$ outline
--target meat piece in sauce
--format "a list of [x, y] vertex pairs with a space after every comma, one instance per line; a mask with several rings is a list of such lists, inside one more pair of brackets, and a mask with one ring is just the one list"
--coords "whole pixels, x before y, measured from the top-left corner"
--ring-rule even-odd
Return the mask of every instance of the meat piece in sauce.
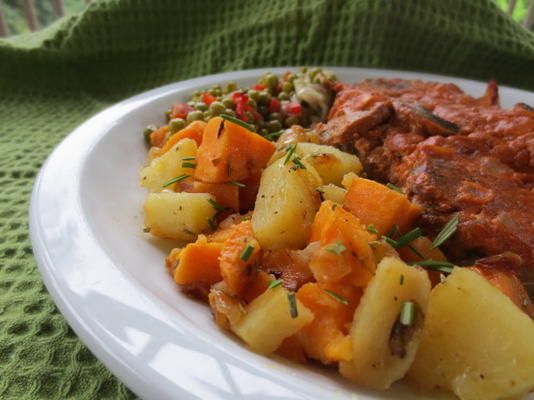
[[370, 178], [400, 186], [415, 203], [425, 207], [419, 223], [427, 235], [435, 236], [454, 213], [459, 212], [458, 232], [443, 246], [447, 254], [453, 261], [467, 263], [478, 257], [489, 256], [511, 251], [519, 255], [524, 264], [523, 279], [534, 279], [534, 176], [534, 110], [521, 102], [510, 111], [498, 106], [498, 93], [496, 83], [491, 81], [484, 96], [477, 99], [466, 94], [453, 84], [392, 79], [372, 79], [353, 85], [338, 85], [338, 94], [329, 115], [329, 122], [317, 126], [323, 142], [358, 154]]

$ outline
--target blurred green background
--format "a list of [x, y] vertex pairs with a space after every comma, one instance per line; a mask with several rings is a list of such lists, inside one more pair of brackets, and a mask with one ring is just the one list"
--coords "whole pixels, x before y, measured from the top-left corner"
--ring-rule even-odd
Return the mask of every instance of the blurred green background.
[[[3, 3], [3, 9], [8, 27], [11, 35], [25, 33], [30, 31], [23, 13], [20, 0], [0, 0], [0, 7]], [[57, 18], [53, 7], [52, 0], [34, 0], [33, 2], [38, 22], [40, 28], [47, 26], [54, 22]], [[65, 15], [70, 15], [81, 12], [87, 7], [87, 3], [83, 0], [64, 0], [64, 5]], [[528, 6], [532, 0], [517, 0], [513, 14], [513, 18], [518, 21], [522, 21], [526, 17]], [[495, 0], [498, 5], [505, 11], [508, 7], [508, 0]]]

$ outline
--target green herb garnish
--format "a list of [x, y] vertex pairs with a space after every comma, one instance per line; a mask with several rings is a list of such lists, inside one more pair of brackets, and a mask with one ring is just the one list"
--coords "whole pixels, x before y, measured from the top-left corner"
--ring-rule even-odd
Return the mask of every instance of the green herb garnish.
[[426, 269], [440, 272], [444, 274], [450, 274], [453, 270], [454, 264], [449, 262], [443, 261], [434, 260], [428, 259], [430, 260], [419, 261], [408, 263], [411, 265], [418, 265]]
[[297, 169], [306, 169], [306, 168], [302, 163], [300, 157], [296, 157], [292, 159], [292, 161]]
[[341, 241], [336, 241], [332, 247], [326, 249], [326, 251], [336, 254], [342, 254], [346, 249], [346, 248]]
[[444, 227], [441, 231], [436, 237], [432, 243], [431, 248], [436, 248], [443, 244], [447, 240], [456, 232], [459, 220], [459, 215], [457, 212], [449, 221]]
[[182, 161], [192, 161], [196, 160], [196, 157], [185, 157], [187, 158], [182, 158]]
[[243, 251], [240, 256], [240, 259], [246, 262], [247, 261], [248, 261], [253, 251], [254, 251], [254, 247], [250, 245], [247, 245], [245, 249]]
[[294, 292], [290, 292], [287, 296], [288, 297], [289, 307], [289, 311], [291, 318], [297, 318], [298, 316], [298, 312], [295, 294]]
[[246, 187], [246, 185], [242, 183], [235, 181], [229, 181], [229, 183], [235, 186], [239, 187], [243, 188], [241, 187]]
[[323, 289], [323, 291], [336, 300], [342, 303], [342, 304], [349, 305], [349, 302], [345, 299], [337, 294], [329, 290], [325, 289]]
[[404, 275], [402, 274], [401, 273], [400, 278], [399, 282], [401, 286], [402, 285], [404, 284]]
[[366, 225], [366, 230], [371, 233], [373, 233], [379, 235], [379, 233], [375, 226], [373, 225], [375, 224], [370, 224]]
[[194, 163], [187, 162], [183, 162], [182, 164], [182, 168], [196, 168], [196, 164]]
[[411, 326], [414, 322], [415, 316], [415, 306], [414, 302], [410, 301], [407, 301], [402, 304], [399, 318], [399, 322], [403, 325], [407, 326]]
[[217, 228], [216, 224], [212, 218], [209, 218], [208, 221], [208, 223], [210, 227], [212, 230], [216, 230]]
[[385, 236], [392, 238], [400, 233], [400, 231], [399, 226], [395, 224], [388, 234]]
[[271, 289], [279, 286], [283, 284], [283, 280], [279, 279], [278, 280], [274, 280], [269, 282], [268, 287], [268, 289]]
[[397, 245], [397, 241], [387, 236], [380, 237], [393, 247], [395, 248], [399, 247]]
[[239, 125], [250, 131], [255, 132], [255, 127], [239, 119], [234, 117], [227, 114], [220, 114], [220, 117], [228, 121]]
[[395, 191], [403, 195], [405, 195], [405, 194], [402, 189], [397, 186], [392, 184], [393, 183], [387, 183], [386, 186], [390, 189]]
[[407, 244], [407, 247], [411, 249], [416, 255], [423, 259], [425, 258], [423, 254], [416, 248], [411, 244]]
[[264, 135], [264, 137], [268, 139], [275, 138], [276, 138], [282, 135], [285, 132], [282, 130], [280, 131], [274, 132]]
[[285, 165], [291, 158], [296, 149], [297, 145], [298, 144], [290, 144], [286, 146], [286, 151], [287, 151], [285, 159], [283, 164]]
[[208, 201], [218, 212], [223, 212], [227, 210], [227, 208], [222, 206], [217, 202], [214, 200], [210, 198]]
[[417, 227], [397, 239], [396, 240], [396, 246], [394, 247], [398, 248], [402, 247], [408, 244], [414, 240], [422, 236], [422, 232], [420, 228], [418, 227]]
[[177, 182], [181, 181], [189, 177], [190, 177], [190, 175], [184, 174], [177, 177], [171, 179], [162, 184], [162, 187], [165, 187]]

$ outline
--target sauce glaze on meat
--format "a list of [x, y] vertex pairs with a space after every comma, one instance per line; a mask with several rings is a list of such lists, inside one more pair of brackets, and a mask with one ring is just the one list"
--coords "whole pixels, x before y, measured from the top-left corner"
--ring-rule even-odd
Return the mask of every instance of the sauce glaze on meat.
[[498, 106], [498, 90], [495, 82], [490, 82], [485, 94], [480, 98], [471, 97], [452, 84], [394, 79], [370, 79], [355, 85], [338, 85], [336, 99], [330, 112], [328, 122], [317, 127], [323, 142], [359, 154], [368, 177], [383, 182], [390, 182], [402, 188], [412, 201], [425, 208], [419, 224], [429, 236], [434, 237], [455, 212], [460, 212], [458, 232], [445, 245], [444, 249], [450, 258], [459, 263], [467, 264], [480, 257], [494, 255], [510, 251], [520, 256], [523, 264], [522, 278], [534, 281], [534, 156], [534, 110], [525, 104], [517, 104], [511, 111]]

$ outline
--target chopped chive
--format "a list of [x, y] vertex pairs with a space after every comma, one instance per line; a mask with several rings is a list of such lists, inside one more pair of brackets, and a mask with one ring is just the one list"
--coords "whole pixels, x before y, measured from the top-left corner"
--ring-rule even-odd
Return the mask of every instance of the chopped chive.
[[289, 311], [291, 318], [297, 318], [298, 316], [298, 312], [295, 294], [295, 292], [291, 292], [286, 296], [288, 297], [289, 307]]
[[243, 251], [240, 256], [240, 259], [246, 262], [247, 261], [248, 261], [253, 251], [254, 251], [254, 247], [250, 245], [247, 245], [245, 249]]
[[434, 260], [428, 259], [430, 260], [419, 261], [408, 263], [411, 265], [418, 265], [426, 269], [440, 272], [444, 274], [450, 274], [453, 270], [454, 264], [449, 262], [443, 261]]
[[400, 233], [400, 231], [399, 226], [395, 224], [388, 234], [385, 236], [392, 238]]
[[325, 289], [323, 289], [323, 291], [336, 300], [342, 303], [342, 304], [349, 305], [349, 302], [345, 299], [337, 294], [329, 290]]
[[346, 248], [341, 241], [336, 241], [332, 247], [326, 249], [326, 251], [336, 254], [342, 254], [346, 249]]
[[376, 240], [374, 241], [368, 242], [368, 245], [378, 245], [382, 243], [378, 240]]
[[184, 174], [177, 177], [171, 179], [162, 184], [162, 187], [165, 187], [177, 182], [181, 181], [189, 177], [190, 177], [190, 175]]
[[285, 165], [291, 158], [296, 149], [297, 145], [295, 144], [290, 144], [286, 146], [286, 149], [287, 153], [283, 164]]
[[218, 212], [223, 212], [227, 210], [227, 208], [222, 206], [217, 202], [214, 200], [210, 198], [208, 201]]
[[255, 127], [239, 119], [229, 115], [225, 114], [220, 114], [220, 117], [228, 121], [239, 125], [250, 131], [255, 132]]
[[240, 187], [246, 187], [246, 185], [242, 183], [235, 181], [229, 181], [229, 183], [235, 186]]
[[436, 248], [443, 244], [447, 240], [456, 232], [458, 225], [459, 219], [459, 215], [457, 212], [448, 222], [441, 231], [436, 237], [432, 243], [431, 248]]
[[274, 138], [276, 138], [282, 135], [285, 132], [282, 130], [280, 131], [274, 132], [264, 135], [264, 137], [269, 139]]
[[313, 154], [309, 154], [309, 158], [310, 157], [314, 158], [322, 155], [323, 154], [325, 153], [320, 154], [322, 153], [311, 153]]
[[411, 244], [407, 244], [407, 247], [411, 249], [416, 255], [423, 259], [426, 257], [416, 248]]
[[403, 285], [404, 283], [404, 276], [402, 273], [400, 276], [400, 282], [399, 280], [400, 285]]
[[406, 326], [410, 326], [414, 323], [415, 315], [415, 306], [414, 302], [410, 301], [407, 301], [402, 303], [399, 319], [401, 324]]
[[414, 240], [422, 236], [422, 232], [420, 228], [418, 227], [417, 227], [402, 236], [396, 240], [397, 243], [395, 247], [398, 248], [402, 247], [408, 244]]
[[405, 195], [405, 194], [402, 189], [397, 186], [390, 183], [387, 183], [386, 186], [390, 189], [395, 191], [403, 195]]
[[393, 247], [396, 248], [397, 246], [397, 241], [387, 236], [380, 237]]
[[194, 163], [187, 162], [183, 162], [182, 164], [182, 168], [196, 168], [196, 164]]
[[300, 157], [296, 157], [292, 159], [292, 161], [298, 169], [306, 169], [306, 168], [302, 163]]
[[210, 227], [212, 230], [216, 230], [217, 228], [216, 224], [212, 218], [209, 218], [208, 221], [208, 223]]
[[185, 157], [187, 158], [182, 158], [182, 161], [192, 161], [196, 160], [196, 157]]
[[379, 233], [375, 226], [373, 225], [375, 224], [370, 224], [366, 225], [366, 230], [371, 233], [373, 233], [379, 235]]
[[269, 282], [268, 287], [268, 289], [271, 289], [279, 286], [283, 284], [283, 280], [279, 279], [278, 280], [274, 280]]

